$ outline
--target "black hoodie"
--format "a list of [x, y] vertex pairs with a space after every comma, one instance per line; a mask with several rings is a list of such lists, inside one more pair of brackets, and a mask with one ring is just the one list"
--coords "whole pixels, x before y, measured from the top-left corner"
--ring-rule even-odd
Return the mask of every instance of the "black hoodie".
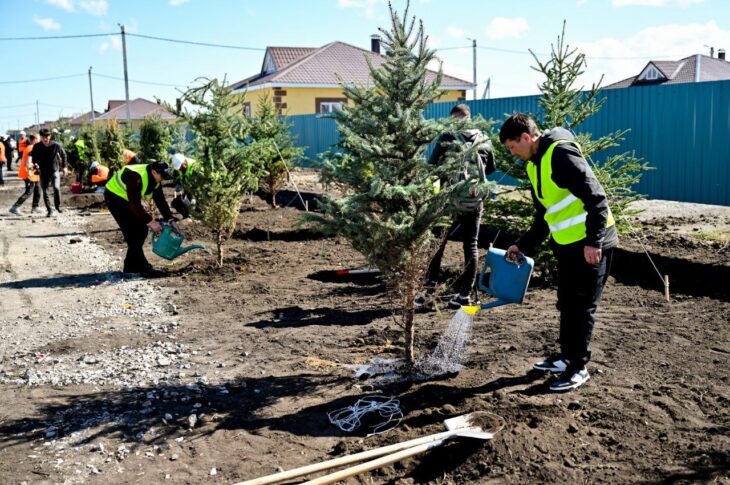
[[[554, 148], [552, 156], [552, 180], [558, 187], [566, 189], [582, 201], [587, 214], [586, 221], [586, 237], [572, 245], [589, 246], [608, 249], [614, 247], [619, 243], [615, 224], [608, 228], [605, 227], [608, 214], [608, 203], [605, 192], [577, 147], [571, 143], [563, 143]], [[516, 243], [520, 250], [530, 254], [549, 234], [549, 229], [544, 219], [546, 209], [537, 199], [535, 191], [542, 191], [540, 163], [543, 156], [551, 144], [559, 140], [574, 140], [574, 136], [565, 128], [557, 127], [543, 133], [539, 139], [537, 153], [529, 160], [537, 166], [537, 187], [532, 187], [532, 196], [537, 213], [530, 228]]]

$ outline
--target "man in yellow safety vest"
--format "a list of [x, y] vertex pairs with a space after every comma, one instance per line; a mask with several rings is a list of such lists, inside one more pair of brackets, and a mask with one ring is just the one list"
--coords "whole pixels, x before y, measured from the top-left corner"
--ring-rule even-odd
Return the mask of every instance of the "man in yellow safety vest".
[[149, 230], [159, 235], [163, 226], [146, 211], [142, 203], [142, 199], [153, 199], [163, 219], [179, 231], [179, 229], [163, 194], [161, 181], [172, 179], [167, 164], [163, 162], [155, 162], [150, 164], [136, 164], [126, 165], [111, 177], [105, 187], [104, 197], [107, 207], [122, 231], [128, 247], [123, 268], [124, 273], [139, 273], [143, 276], [150, 277], [162, 275], [159, 271], [154, 270], [144, 255], [143, 246]]
[[551, 247], [557, 260], [558, 270], [558, 308], [560, 312], [560, 353], [534, 365], [534, 369], [560, 374], [550, 385], [550, 391], [569, 391], [586, 383], [590, 377], [586, 367], [591, 355], [590, 346], [595, 320], [594, 316], [607, 278], [613, 249], [618, 243], [616, 227], [605, 192], [582, 154], [581, 149], [568, 130], [558, 127], [540, 133], [534, 120], [521, 112], [507, 118], [500, 131], [500, 141], [516, 156], [526, 162], [526, 170], [530, 179], [536, 215], [530, 229], [507, 250], [508, 257], [515, 260], [520, 253], [533, 251], [549, 234]]

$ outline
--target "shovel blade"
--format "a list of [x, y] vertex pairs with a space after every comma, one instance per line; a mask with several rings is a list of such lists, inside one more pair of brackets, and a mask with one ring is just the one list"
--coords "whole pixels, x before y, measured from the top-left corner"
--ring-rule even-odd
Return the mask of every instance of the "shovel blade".
[[455, 436], [472, 438], [484, 440], [488, 440], [493, 438], [493, 433], [484, 431], [478, 424], [482, 421], [479, 419], [483, 416], [479, 411], [470, 413], [445, 420], [444, 424], [448, 431], [458, 432]]

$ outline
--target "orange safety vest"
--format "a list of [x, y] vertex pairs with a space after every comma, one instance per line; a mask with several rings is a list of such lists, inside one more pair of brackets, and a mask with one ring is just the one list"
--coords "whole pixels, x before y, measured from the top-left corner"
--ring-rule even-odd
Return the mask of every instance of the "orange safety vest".
[[129, 164], [136, 155], [133, 151], [126, 149], [123, 151], [123, 155], [125, 159], [125, 164]]
[[25, 136], [21, 136], [17, 143], [17, 148], [18, 152], [22, 155], [24, 153], [25, 149], [29, 144], [28, 140]]
[[91, 184], [99, 184], [107, 181], [109, 174], [109, 168], [100, 164], [97, 168], [97, 174], [91, 176]]
[[4, 143], [0, 141], [0, 163], [4, 163], [8, 160], [6, 160], [5, 151], [5, 147]]
[[38, 174], [33, 174], [28, 172], [28, 159], [34, 145], [27, 145], [22, 153], [22, 157], [20, 165], [18, 172], [18, 178], [32, 182], [37, 182], [41, 179]]

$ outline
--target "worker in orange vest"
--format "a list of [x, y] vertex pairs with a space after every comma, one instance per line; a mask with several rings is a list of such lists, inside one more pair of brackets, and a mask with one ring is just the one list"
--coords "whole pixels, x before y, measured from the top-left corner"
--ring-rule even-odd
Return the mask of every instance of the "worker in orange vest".
[[102, 165], [98, 162], [94, 161], [90, 166], [89, 171], [90, 178], [89, 179], [90, 185], [104, 185], [107, 181], [109, 177], [109, 167]]
[[18, 158], [21, 159], [25, 150], [29, 143], [27, 138], [26, 137], [26, 132], [21, 130], [20, 135], [21, 135], [17, 143]]
[[123, 154], [125, 161], [125, 165], [136, 164], [138, 164], [142, 163], [139, 159], [136, 153], [130, 150], [126, 149], [123, 150]]
[[37, 164], [34, 163], [29, 167], [30, 154], [34, 145], [40, 140], [36, 134], [31, 134], [23, 152], [18, 172], [18, 178], [24, 180], [25, 186], [24, 192], [8, 212], [18, 215], [21, 215], [19, 208], [33, 192], [32, 208], [31, 212], [36, 213], [41, 212], [39, 207], [40, 197], [40, 189], [39, 185], [40, 177], [40, 170]]

